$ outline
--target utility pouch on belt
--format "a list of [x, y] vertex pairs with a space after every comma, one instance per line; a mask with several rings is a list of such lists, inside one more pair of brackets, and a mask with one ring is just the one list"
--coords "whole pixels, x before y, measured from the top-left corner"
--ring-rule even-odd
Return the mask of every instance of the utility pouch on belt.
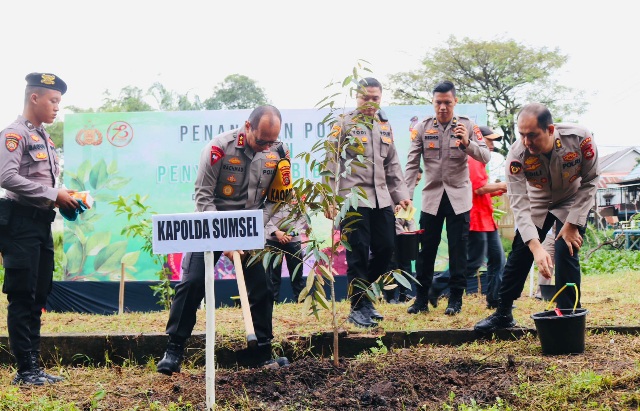
[[12, 201], [7, 198], [0, 198], [0, 226], [6, 225], [9, 223], [11, 215], [12, 205]]
[[285, 157], [278, 162], [276, 172], [268, 190], [268, 194], [267, 197], [270, 202], [286, 202], [290, 201], [292, 193], [291, 168], [291, 164], [289, 159]]

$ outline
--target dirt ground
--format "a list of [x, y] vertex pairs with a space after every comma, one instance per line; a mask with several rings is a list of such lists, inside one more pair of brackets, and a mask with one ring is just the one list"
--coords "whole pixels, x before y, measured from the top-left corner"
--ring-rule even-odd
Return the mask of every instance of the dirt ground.
[[[585, 353], [576, 355], [543, 356], [536, 336], [530, 335], [515, 341], [487, 341], [459, 346], [422, 346], [400, 349], [380, 348], [357, 358], [343, 360], [337, 368], [327, 359], [302, 356], [294, 360], [289, 368], [276, 369], [217, 369], [215, 375], [215, 397], [218, 410], [508, 410], [574, 409], [579, 410], [617, 410], [638, 409], [640, 397], [640, 338], [630, 335], [595, 334], [587, 336]], [[62, 405], [72, 403], [82, 410], [206, 410], [206, 371], [201, 367], [187, 365], [181, 373], [168, 377], [153, 371], [149, 365], [139, 366], [73, 367], [49, 370], [62, 373], [68, 379], [62, 383], [40, 388], [17, 388], [8, 385], [14, 371], [7, 368], [0, 369], [0, 385], [6, 392], [0, 395], [0, 409], [66, 409]], [[42, 398], [60, 402], [59, 408], [40, 408]], [[2, 408], [10, 396], [25, 408]]]

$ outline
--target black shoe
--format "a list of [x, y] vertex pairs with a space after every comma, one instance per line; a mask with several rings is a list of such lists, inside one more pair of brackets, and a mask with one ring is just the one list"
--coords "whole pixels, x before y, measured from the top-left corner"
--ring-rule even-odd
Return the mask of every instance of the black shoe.
[[516, 321], [514, 320], [510, 310], [501, 310], [500, 307], [497, 311], [479, 322], [474, 326], [474, 330], [479, 333], [486, 334], [490, 334], [500, 329], [511, 328], [516, 325]]
[[180, 372], [183, 358], [184, 347], [180, 344], [172, 343], [170, 342], [167, 347], [166, 351], [163, 358], [158, 362], [157, 367], [157, 371], [166, 375], [171, 375], [174, 373]]
[[49, 383], [56, 383], [61, 382], [65, 380], [63, 376], [57, 376], [46, 373], [43, 369], [39, 368], [38, 371], [39, 376], [43, 378]]
[[258, 363], [258, 368], [275, 369], [281, 368], [285, 368], [290, 366], [290, 364], [289, 360], [285, 357], [277, 357], [279, 358], [271, 359], [267, 360], [259, 364]]
[[45, 372], [43, 368], [40, 368], [38, 364], [39, 352], [33, 351], [31, 353], [32, 363], [35, 370], [37, 371], [39, 376], [44, 378], [48, 383], [56, 383], [64, 381], [64, 377], [51, 375]]
[[452, 289], [449, 296], [448, 305], [445, 311], [445, 315], [455, 315], [461, 313], [462, 303], [462, 297], [463, 291], [456, 289]]
[[429, 309], [427, 304], [418, 305], [414, 303], [407, 309], [407, 313], [412, 314], [417, 314], [423, 312], [429, 312]]
[[428, 295], [428, 301], [435, 309], [436, 307], [437, 309], [439, 296], [437, 294], [436, 296], [435, 290], [432, 286], [429, 290]]
[[422, 293], [419, 290], [413, 303], [406, 311], [410, 314], [417, 314], [423, 312], [428, 312], [429, 310], [427, 302], [427, 298], [424, 296], [429, 293], [424, 291], [424, 289]]
[[366, 305], [362, 307], [362, 310], [370, 317], [372, 321], [380, 321], [384, 320], [384, 317], [372, 306], [374, 305]]
[[[489, 309], [496, 309], [499, 307], [499, 303], [497, 302], [487, 302], [486, 308]], [[515, 309], [517, 307], [514, 305], [512, 305], [511, 309]]]
[[351, 323], [359, 327], [364, 328], [372, 328], [378, 326], [378, 323], [372, 320], [369, 311], [365, 310], [361, 308], [355, 308], [357, 309], [352, 309], [347, 320]]
[[16, 376], [14, 378], [11, 383], [13, 385], [21, 385], [42, 386], [49, 382], [40, 374], [38, 370], [31, 368], [26, 370], [17, 372]]
[[407, 302], [411, 300], [411, 297], [409, 295], [405, 294], [400, 294], [397, 301], [400, 303]]

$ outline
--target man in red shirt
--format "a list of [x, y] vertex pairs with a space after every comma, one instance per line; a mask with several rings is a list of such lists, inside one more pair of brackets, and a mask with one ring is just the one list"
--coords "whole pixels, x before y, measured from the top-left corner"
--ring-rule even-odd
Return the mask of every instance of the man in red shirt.
[[[485, 164], [470, 157], [468, 161], [469, 173], [473, 192], [472, 201], [472, 207], [470, 211], [470, 226], [467, 253], [467, 278], [474, 277], [486, 259], [487, 263], [487, 273], [488, 287], [486, 295], [487, 303], [487, 308], [497, 308], [498, 294], [505, 262], [505, 255], [500, 238], [497, 224], [493, 217], [493, 205], [491, 197], [501, 195], [507, 191], [506, 182], [489, 183]], [[435, 308], [439, 295], [444, 289], [437, 284], [447, 286], [443, 280], [449, 276], [448, 270], [435, 278], [429, 291], [429, 301]], [[479, 126], [489, 150], [494, 151], [494, 141], [499, 141], [502, 137], [494, 133], [491, 128], [484, 126]]]
[[[505, 263], [505, 255], [500, 238], [497, 224], [493, 217], [493, 206], [492, 197], [501, 195], [507, 191], [506, 182], [489, 183], [485, 164], [469, 157], [468, 162], [473, 194], [473, 204], [470, 214], [470, 228], [468, 246], [468, 266], [467, 277], [475, 276], [485, 259], [487, 259], [487, 275], [488, 287], [486, 296], [487, 308], [496, 308], [498, 301], [498, 293]], [[479, 126], [489, 150], [494, 150], [494, 141], [500, 141], [502, 137], [494, 133], [491, 128], [484, 126]]]

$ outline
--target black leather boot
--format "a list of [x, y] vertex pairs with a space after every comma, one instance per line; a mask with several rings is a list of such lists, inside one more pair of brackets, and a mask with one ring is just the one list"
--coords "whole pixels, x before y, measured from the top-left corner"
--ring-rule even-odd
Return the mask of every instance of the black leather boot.
[[463, 289], [450, 289], [450, 293], [447, 307], [445, 311], [445, 315], [455, 315], [461, 312], [462, 303]]
[[379, 324], [372, 319], [370, 311], [363, 305], [358, 307], [352, 307], [351, 311], [348, 318], [349, 322], [361, 328], [370, 328], [377, 327]]
[[279, 357], [273, 358], [272, 353], [272, 347], [271, 343], [263, 343], [258, 345], [259, 346], [250, 353], [251, 357], [250, 361], [253, 368], [262, 368], [273, 369], [282, 368], [290, 366], [289, 360], [285, 357]]
[[437, 308], [438, 304], [439, 295], [436, 291], [435, 287], [431, 287], [429, 290], [428, 295], [428, 300], [431, 305], [435, 308]]
[[166, 350], [163, 358], [158, 362], [157, 367], [157, 371], [166, 375], [172, 375], [173, 373], [180, 372], [184, 353], [184, 344], [173, 342], [170, 339]]
[[475, 331], [482, 334], [490, 334], [500, 329], [511, 328], [515, 326], [516, 324], [512, 314], [512, 302], [509, 302], [509, 304], [505, 306], [501, 304], [494, 313], [477, 323], [474, 327]]
[[362, 308], [366, 314], [370, 317], [372, 321], [380, 321], [384, 320], [384, 316], [376, 310], [372, 302], [367, 300], [364, 304]]
[[34, 365], [33, 358], [30, 352], [27, 352], [16, 355], [18, 370], [16, 375], [10, 384], [17, 385], [26, 385], [41, 386], [46, 384], [47, 380], [40, 375], [40, 370]]
[[428, 312], [429, 310], [427, 300], [428, 302], [428, 297], [427, 297], [429, 290], [428, 288], [424, 288], [418, 287], [416, 291], [416, 297], [413, 303], [406, 311], [410, 314], [417, 314], [423, 312]]
[[51, 383], [55, 383], [59, 382], [64, 381], [64, 378], [60, 376], [57, 376], [46, 373], [44, 369], [39, 366], [39, 362], [40, 354], [38, 351], [33, 351], [29, 354], [31, 354], [34, 370], [35, 369], [39, 372], [39, 376], [44, 378], [47, 382]]

